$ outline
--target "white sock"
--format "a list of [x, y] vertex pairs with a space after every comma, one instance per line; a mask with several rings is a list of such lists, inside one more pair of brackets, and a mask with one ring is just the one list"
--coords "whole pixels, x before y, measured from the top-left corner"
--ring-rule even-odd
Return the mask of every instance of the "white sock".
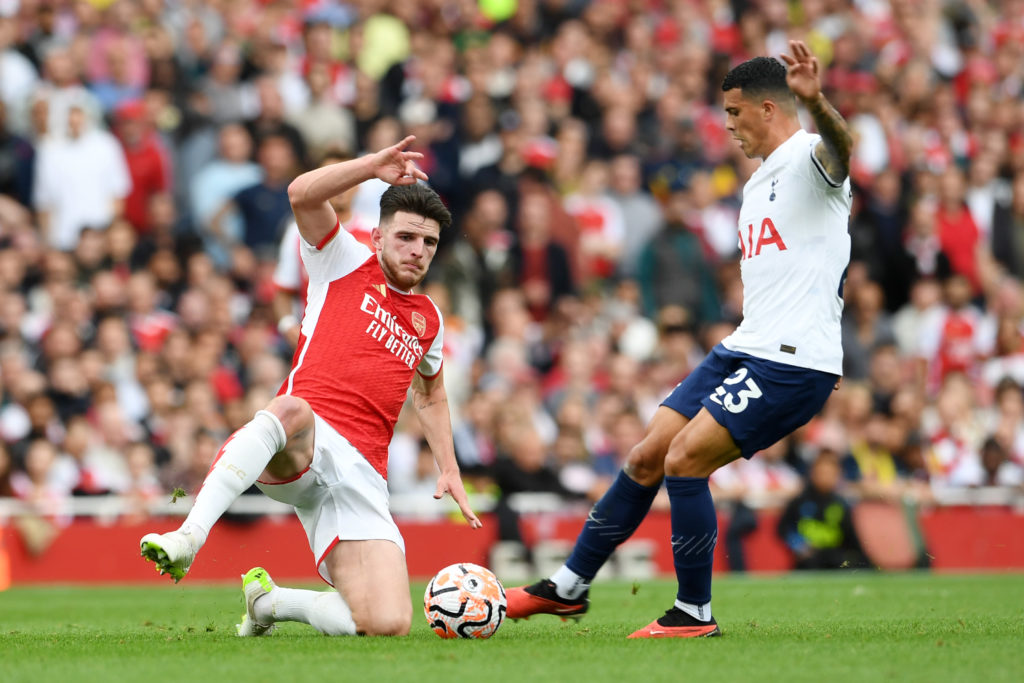
[[283, 621], [294, 621], [309, 624], [325, 635], [355, 635], [356, 625], [352, 618], [351, 610], [337, 591], [319, 591], [284, 588], [277, 586], [268, 594], [257, 599], [254, 604], [254, 613], [257, 622], [264, 624]]
[[674, 604], [679, 609], [685, 612], [699, 621], [708, 622], [712, 618], [710, 603], [698, 604], [685, 603], [677, 599]]
[[556, 590], [556, 594], [565, 599], [573, 600], [579, 597], [588, 590], [590, 584], [588, 580], [572, 571], [564, 564], [551, 576], [550, 580], [555, 584]]
[[194, 552], [197, 552], [204, 545], [207, 538], [207, 532], [195, 525], [185, 522], [178, 530], [186, 535]]
[[215, 464], [207, 476], [181, 529], [184, 533], [191, 533], [202, 545], [212, 527], [235, 499], [254, 484], [273, 456], [285, 447], [287, 435], [279, 419], [269, 411], [259, 410], [251, 421], [237, 431], [224, 443]]

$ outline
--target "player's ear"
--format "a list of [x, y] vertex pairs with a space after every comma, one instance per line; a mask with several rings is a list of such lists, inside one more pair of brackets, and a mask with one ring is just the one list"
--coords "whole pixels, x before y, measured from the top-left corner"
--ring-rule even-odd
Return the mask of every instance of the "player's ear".
[[381, 244], [383, 237], [382, 228], [379, 226], [372, 228], [371, 235], [371, 242], [375, 250], [380, 250]]

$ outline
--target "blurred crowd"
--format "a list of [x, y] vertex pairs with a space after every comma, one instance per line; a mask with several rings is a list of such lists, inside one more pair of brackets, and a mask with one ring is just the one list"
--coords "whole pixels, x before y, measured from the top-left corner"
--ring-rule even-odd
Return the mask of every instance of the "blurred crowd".
[[[294, 351], [276, 299], [302, 290], [274, 274], [289, 249], [287, 183], [325, 158], [361, 155], [413, 134], [431, 183], [454, 211], [425, 288], [445, 314], [445, 364], [458, 458], [472, 486], [504, 495], [538, 490], [583, 500], [601, 495], [661, 400], [740, 319], [742, 305], [736, 223], [742, 185], [759, 163], [745, 158], [723, 128], [719, 83], [730, 67], [752, 56], [785, 52], [788, 38], [805, 39], [822, 61], [826, 93], [854, 130], [852, 256], [844, 293], [845, 378], [819, 418], [758, 458], [726, 467], [713, 478], [715, 496], [725, 505], [783, 503], [801, 493], [810, 464], [826, 457], [840, 463], [840, 489], [868, 499], [929, 501], [944, 487], [1022, 487], [1024, 462], [1024, 1], [943, 0], [481, 0], [0, 0], [0, 493], [51, 507], [69, 496], [119, 493], [140, 504], [198, 487], [222, 441], [279, 390]], [[436, 470], [414, 420], [401, 419], [392, 447], [390, 485], [396, 493], [434, 491]], [[352, 196], [347, 226], [374, 226], [380, 188], [369, 182]]]

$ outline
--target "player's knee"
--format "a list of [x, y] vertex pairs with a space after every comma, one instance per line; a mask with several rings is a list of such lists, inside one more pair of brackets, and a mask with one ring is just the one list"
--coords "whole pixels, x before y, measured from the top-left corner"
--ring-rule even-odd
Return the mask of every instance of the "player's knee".
[[664, 470], [666, 475], [681, 477], [709, 477], [714, 468], [707, 465], [706, 459], [701, 457], [700, 451], [691, 447], [686, 441], [673, 443], [665, 459]]
[[311, 407], [304, 399], [289, 395], [276, 396], [267, 406], [266, 410], [274, 414], [281, 423], [289, 439], [299, 432], [312, 426], [313, 420], [313, 413]]
[[352, 614], [358, 633], [365, 635], [386, 636], [407, 635], [411, 629], [412, 607], [407, 597], [401, 596], [378, 595], [376, 600], [365, 594], [351, 595], [349, 603]]
[[655, 486], [661, 481], [665, 473], [664, 464], [664, 454], [654, 448], [644, 439], [631, 449], [627, 457], [624, 469], [627, 475], [639, 484], [646, 486]]
[[357, 631], [363, 635], [374, 636], [404, 636], [409, 634], [411, 627], [411, 614], [407, 612], [386, 614], [380, 612], [363, 615], [361, 619], [356, 619]]

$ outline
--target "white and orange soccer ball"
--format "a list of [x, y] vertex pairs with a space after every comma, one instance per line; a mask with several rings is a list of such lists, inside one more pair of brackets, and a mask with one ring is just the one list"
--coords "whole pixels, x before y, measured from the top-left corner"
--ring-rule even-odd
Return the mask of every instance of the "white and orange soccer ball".
[[505, 591], [501, 583], [490, 570], [472, 563], [458, 563], [446, 567], [438, 572], [428, 584], [424, 596], [424, 612], [429, 625], [440, 638], [465, 638], [486, 639], [493, 635], [504, 620], [507, 607]]

